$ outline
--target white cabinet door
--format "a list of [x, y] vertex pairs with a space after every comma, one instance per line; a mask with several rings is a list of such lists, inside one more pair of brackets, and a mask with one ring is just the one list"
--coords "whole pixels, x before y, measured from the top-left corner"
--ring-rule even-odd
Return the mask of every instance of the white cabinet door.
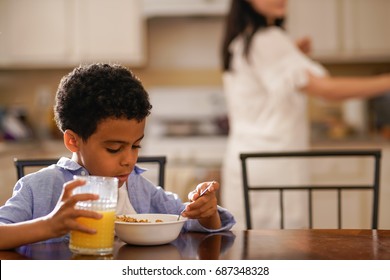
[[346, 55], [370, 59], [379, 59], [385, 57], [390, 58], [390, 0], [343, 0], [344, 22], [344, 50]]
[[97, 61], [116, 62], [134, 65], [141, 65], [144, 61], [144, 32], [143, 20], [141, 14], [141, 4], [139, 0], [116, 0], [112, 1], [102, 0], [77, 0], [75, 10], [75, 32], [76, 36], [75, 47], [75, 52], [82, 62], [93, 62]]
[[81, 63], [98, 62], [114, 62], [131, 65], [140, 65], [145, 61], [144, 54], [143, 21], [141, 13], [141, 0], [114, 0], [110, 1], [104, 0], [0, 0], [0, 67], [72, 67]]
[[71, 43], [68, 37], [70, 25], [69, 23], [70, 3], [66, 0], [0, 0], [0, 65], [39, 64], [55, 64], [65, 60], [68, 57], [71, 50]]
[[314, 58], [324, 61], [390, 61], [390, 0], [289, 0], [289, 15], [287, 19], [287, 28], [290, 34], [295, 38], [306, 36], [311, 37], [313, 50], [312, 54]]
[[311, 38], [313, 52], [313, 56], [318, 57], [333, 55], [341, 50], [340, 33], [339, 27], [340, 25], [340, 18], [338, 14], [338, 0], [290, 0], [288, 10], [289, 8], [288, 16], [286, 20], [287, 25], [286, 27], [289, 33], [295, 39], [306, 36]]

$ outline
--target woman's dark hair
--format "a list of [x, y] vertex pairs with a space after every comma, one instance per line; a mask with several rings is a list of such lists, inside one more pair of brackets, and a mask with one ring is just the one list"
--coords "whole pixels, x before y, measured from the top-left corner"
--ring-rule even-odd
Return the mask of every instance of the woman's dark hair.
[[59, 85], [56, 95], [56, 103], [54, 107], [55, 120], [59, 129], [63, 132], [69, 128], [76, 133], [85, 141], [96, 131], [98, 123], [109, 118], [119, 119], [123, 118], [141, 121], [149, 115], [152, 107], [149, 101], [149, 97], [142, 84], [133, 73], [123, 66], [97, 63], [90, 65], [77, 67], [70, 73], [63, 77]]
[[[222, 51], [223, 71], [230, 71], [231, 54], [229, 50], [229, 45], [238, 35], [243, 34], [245, 35], [245, 39], [244, 54], [247, 58], [250, 48], [252, 39], [255, 32], [262, 28], [264, 28], [268, 26], [266, 18], [261, 14], [253, 9], [249, 2], [242, 0], [232, 0], [229, 12], [226, 18], [226, 25], [224, 37], [222, 47]], [[282, 27], [284, 20], [283, 18], [275, 20], [274, 25]]]

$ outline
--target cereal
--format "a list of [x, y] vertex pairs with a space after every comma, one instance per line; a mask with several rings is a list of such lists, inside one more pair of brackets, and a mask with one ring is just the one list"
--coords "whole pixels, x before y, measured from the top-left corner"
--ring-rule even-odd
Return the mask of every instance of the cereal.
[[[138, 223], [149, 223], [151, 222], [147, 219], [138, 219], [128, 216], [124, 215], [122, 216], [116, 216], [116, 220], [119, 221], [123, 222]], [[155, 221], [156, 223], [160, 223], [164, 221], [160, 219], [156, 219]]]

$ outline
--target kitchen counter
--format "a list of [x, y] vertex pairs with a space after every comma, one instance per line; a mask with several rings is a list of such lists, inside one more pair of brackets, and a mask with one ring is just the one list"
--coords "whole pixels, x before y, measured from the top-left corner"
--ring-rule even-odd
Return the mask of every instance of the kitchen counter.
[[27, 156], [33, 156], [38, 155], [42, 153], [46, 154], [47, 153], [51, 154], [53, 153], [55, 154], [67, 152], [68, 153], [62, 141], [63, 140], [48, 140], [46, 141], [36, 141], [14, 142], [0, 142], [0, 156], [11, 155], [17, 156], [15, 155], [22, 153], [27, 152]]
[[390, 141], [378, 136], [373, 136], [371, 137], [353, 137], [342, 139], [313, 139], [311, 142], [311, 146], [314, 148], [339, 148], [337, 147], [344, 148], [380, 148], [388, 146], [390, 147]]

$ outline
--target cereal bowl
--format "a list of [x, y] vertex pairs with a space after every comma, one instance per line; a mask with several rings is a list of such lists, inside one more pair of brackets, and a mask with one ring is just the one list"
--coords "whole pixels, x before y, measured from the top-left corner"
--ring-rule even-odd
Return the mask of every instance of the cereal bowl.
[[115, 224], [115, 231], [117, 236], [123, 241], [129, 244], [136, 245], [158, 245], [170, 243], [177, 238], [184, 224], [187, 219], [181, 216], [178, 222], [177, 219], [178, 215], [168, 214], [128, 214], [124, 215], [118, 215]]

